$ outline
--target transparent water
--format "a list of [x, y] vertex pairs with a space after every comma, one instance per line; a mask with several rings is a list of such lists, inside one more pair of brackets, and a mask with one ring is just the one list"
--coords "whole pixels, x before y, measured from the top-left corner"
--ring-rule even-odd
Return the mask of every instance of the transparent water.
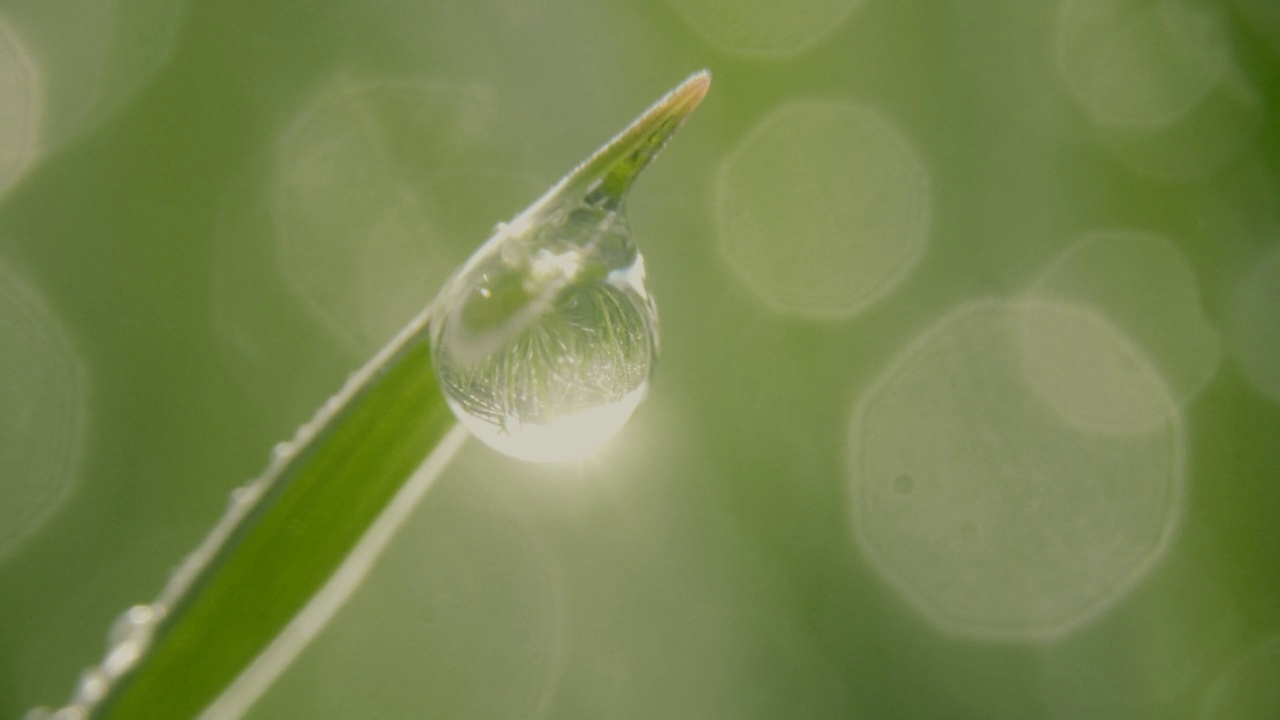
[[493, 238], [451, 279], [439, 297], [431, 331], [432, 358], [449, 404], [463, 423], [484, 443], [515, 458], [537, 461], [562, 461], [586, 458], [621, 429], [647, 393], [658, 347], [657, 308], [646, 287], [644, 263], [621, 211], [583, 203], [500, 226]]

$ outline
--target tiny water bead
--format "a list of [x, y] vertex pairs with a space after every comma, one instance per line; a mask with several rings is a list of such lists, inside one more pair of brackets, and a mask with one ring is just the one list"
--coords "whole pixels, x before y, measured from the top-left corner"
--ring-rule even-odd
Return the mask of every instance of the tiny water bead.
[[633, 180], [705, 94], [710, 76], [700, 72], [680, 85], [511, 223], [499, 225], [494, 236], [449, 280], [435, 303], [430, 337], [433, 360], [447, 401], [463, 425], [489, 446], [517, 458], [543, 463], [585, 458], [619, 431], [646, 395], [658, 348], [657, 308], [646, 284], [643, 258], [632, 239], [622, 202]]
[[157, 627], [169, 611], [163, 604], [136, 605], [125, 611], [113, 624], [108, 634], [106, 654], [99, 665], [89, 667], [82, 672], [73, 696], [68, 704], [54, 711], [42, 707], [31, 710], [24, 716], [24, 720], [85, 720], [107, 696], [114, 684], [135, 667], [148, 648]]

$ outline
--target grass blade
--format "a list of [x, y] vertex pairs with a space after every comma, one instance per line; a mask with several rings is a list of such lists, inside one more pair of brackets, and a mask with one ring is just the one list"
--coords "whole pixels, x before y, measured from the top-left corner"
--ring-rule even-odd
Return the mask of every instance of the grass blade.
[[120, 679], [90, 716], [104, 720], [195, 717], [241, 675], [328, 581], [417, 468], [457, 425], [436, 384], [427, 339], [428, 313], [423, 313], [390, 345], [364, 367], [275, 460], [262, 479], [242, 491], [243, 496], [200, 548], [180, 567], [157, 603], [161, 618], [138, 665]]

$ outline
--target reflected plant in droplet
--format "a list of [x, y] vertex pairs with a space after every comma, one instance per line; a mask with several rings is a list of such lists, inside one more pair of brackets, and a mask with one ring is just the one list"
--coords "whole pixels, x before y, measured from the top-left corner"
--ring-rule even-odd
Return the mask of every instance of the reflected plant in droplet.
[[633, 181], [705, 95], [711, 78], [705, 71], [692, 75], [507, 225], [498, 225], [494, 235], [451, 277], [437, 299], [431, 322], [432, 358], [447, 400], [462, 424], [489, 446], [520, 459], [559, 462], [588, 456], [622, 427], [646, 394], [658, 347], [657, 307], [646, 286], [643, 258], [632, 240], [623, 203]]

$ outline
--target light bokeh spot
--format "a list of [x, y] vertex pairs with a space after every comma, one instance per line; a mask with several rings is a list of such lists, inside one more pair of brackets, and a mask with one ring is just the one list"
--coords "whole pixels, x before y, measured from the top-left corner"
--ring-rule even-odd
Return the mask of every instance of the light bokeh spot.
[[20, 31], [41, 72], [43, 97], [41, 121], [42, 147], [48, 151], [90, 132], [133, 97], [168, 61], [181, 28], [187, 0], [8, 0], [5, 9], [7, 16]]
[[794, 0], [784, 3], [761, 0], [668, 0], [685, 21], [719, 50], [734, 55], [774, 58], [794, 56], [803, 53], [831, 34], [843, 24], [848, 16], [859, 5], [859, 0]]
[[5, 17], [0, 16], [0, 198], [20, 178], [31, 163], [37, 152], [38, 127], [41, 92], [37, 68], [18, 34]]
[[[1195, 274], [1185, 254], [1169, 239], [1150, 233], [1131, 231], [1104, 231], [1088, 234], [1049, 264], [1032, 285], [1030, 293], [1035, 298], [1073, 302], [1089, 306], [1102, 313], [1142, 349], [1179, 402], [1185, 404], [1202, 389], [1219, 367], [1222, 352], [1219, 336], [1204, 314]], [[1059, 348], [1063, 369], [1071, 373], [1071, 356], [1081, 348]], [[1113, 390], [1122, 393], [1137, 390], [1144, 382], [1140, 380]], [[1160, 408], [1150, 407], [1147, 414], [1162, 412]], [[1138, 408], [1137, 402], [1126, 402], [1130, 408]], [[1088, 366], [1076, 365], [1076, 372]], [[1036, 337], [1035, 327], [1027, 330]]]
[[733, 271], [760, 299], [779, 312], [822, 318], [838, 318], [856, 315], [897, 287], [921, 258], [927, 239], [931, 208], [929, 176], [921, 160], [901, 132], [877, 110], [843, 100], [811, 100], [788, 103], [762, 120], [724, 161], [717, 180], [716, 225], [720, 250]]
[[0, 561], [7, 557], [50, 518], [72, 492], [84, 437], [85, 415], [85, 387], [83, 366], [62, 324], [47, 305], [40, 291], [14, 268], [0, 259]]
[[1233, 316], [1230, 323], [1231, 343], [1235, 360], [1242, 372], [1256, 390], [1275, 404], [1280, 404], [1280, 245], [1262, 258], [1245, 279], [1237, 291]]
[[1230, 64], [1225, 29], [1216, 13], [1183, 0], [1067, 0], [1061, 12], [1058, 43], [1058, 61], [1062, 72], [1075, 95], [1097, 122], [1136, 125], [1165, 125], [1178, 118], [1204, 98], [1224, 77]]
[[1260, 643], [1251, 651], [1229, 666], [1211, 686], [1202, 704], [1200, 716], [1202, 720], [1272, 720], [1280, 715], [1280, 636], [1271, 636]]
[[[1080, 406], [1109, 422], [1147, 421], [1153, 407], [1172, 408], [1171, 396], [1149, 397], [1161, 387], [1150, 380], [1128, 392], [1134, 348], [1099, 314], [1075, 305], [1016, 301], [979, 301], [956, 307], [903, 351], [865, 393], [856, 406], [850, 440], [852, 522], [858, 544], [876, 569], [937, 627], [950, 634], [1019, 640], [1045, 639], [1062, 635], [1092, 619], [1126, 595], [1165, 552], [1180, 515], [1183, 451], [1180, 415], [1171, 412], [1151, 426], [1120, 433], [1100, 433], [1067, 420], [1033, 388], [1032, 373], [1049, 370], [1087, 399]], [[1025, 361], [1026, 328], [1035, 326], [1040, 344], [1053, 337], [1053, 347], [1085, 346], [1072, 360], [1093, 366], [1074, 375]]]
[[[288, 283], [311, 312], [354, 350], [367, 351], [380, 346], [430, 301], [457, 260], [448, 245], [459, 233], [451, 219], [470, 211], [490, 213], [488, 223], [510, 215], [516, 203], [493, 209], [474, 207], [477, 196], [502, 201], [522, 195], [520, 178], [470, 162], [467, 155], [487, 146], [498, 112], [492, 97], [481, 88], [423, 81], [358, 81], [342, 75], [323, 87], [281, 140], [275, 209], [279, 261]], [[483, 240], [481, 235], [467, 239], [472, 246]]]
[[1243, 149], [1264, 120], [1264, 99], [1233, 60], [1226, 14], [1218, 4], [1184, 0], [1067, 0], [1061, 9], [1057, 48], [1058, 66], [1068, 88], [1092, 120], [1097, 139], [1134, 172], [1159, 179], [1186, 182], [1203, 178]]

